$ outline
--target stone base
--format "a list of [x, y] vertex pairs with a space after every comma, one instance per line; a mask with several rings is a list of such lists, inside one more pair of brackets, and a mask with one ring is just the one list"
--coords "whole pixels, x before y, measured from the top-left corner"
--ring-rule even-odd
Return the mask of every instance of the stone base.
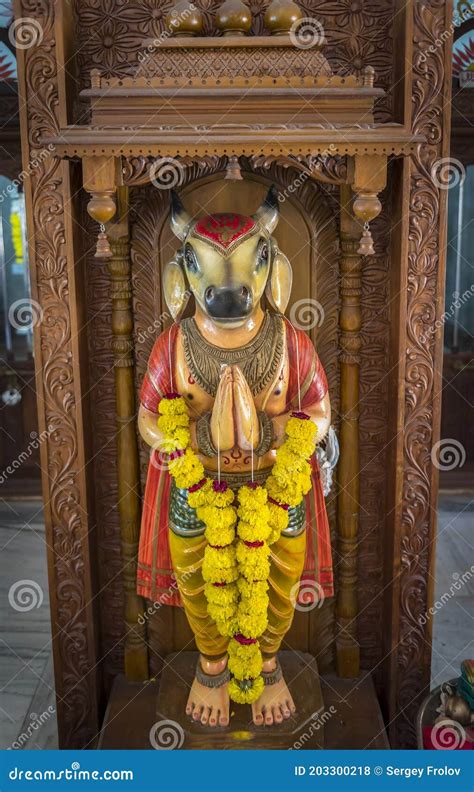
[[231, 720], [228, 727], [205, 727], [186, 716], [184, 711], [198, 656], [196, 652], [181, 652], [166, 656], [160, 681], [150, 680], [144, 683], [131, 683], [120, 677], [115, 680], [99, 741], [99, 749], [154, 749], [149, 735], [164, 746], [189, 749], [320, 749], [385, 749], [389, 746], [370, 674], [364, 674], [358, 679], [341, 679], [333, 675], [320, 678], [314, 656], [292, 651], [282, 651], [279, 656], [282, 668], [297, 709], [295, 716], [279, 725], [257, 727], [252, 724], [250, 706], [231, 704]]

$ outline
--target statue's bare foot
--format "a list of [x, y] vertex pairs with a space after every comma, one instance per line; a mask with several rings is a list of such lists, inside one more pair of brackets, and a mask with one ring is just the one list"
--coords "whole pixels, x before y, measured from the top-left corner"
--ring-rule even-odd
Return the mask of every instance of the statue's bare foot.
[[[264, 689], [260, 697], [252, 706], [253, 721], [255, 725], [269, 725], [278, 724], [289, 717], [297, 711], [293, 700], [286, 683], [280, 671], [275, 675], [281, 677], [272, 684], [267, 684]], [[263, 671], [270, 673], [277, 670], [277, 664], [276, 657], [265, 661], [264, 660]]]
[[[200, 721], [203, 725], [216, 726], [227, 726], [229, 722], [229, 704], [228, 681], [217, 687], [209, 687], [204, 684], [196, 677], [193, 682], [186, 706], [186, 714], [192, 716], [193, 720]], [[217, 661], [211, 662], [200, 655], [200, 664], [203, 675], [197, 674], [202, 678], [206, 675], [210, 677], [219, 675], [225, 671], [227, 664], [227, 656]]]

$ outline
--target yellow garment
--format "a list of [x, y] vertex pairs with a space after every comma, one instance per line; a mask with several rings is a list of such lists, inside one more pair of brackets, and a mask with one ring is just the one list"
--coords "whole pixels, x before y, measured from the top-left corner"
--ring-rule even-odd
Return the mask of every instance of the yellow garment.
[[[189, 537], [179, 536], [170, 531], [169, 538], [170, 549], [173, 567], [188, 621], [194, 634], [197, 646], [200, 652], [209, 657], [220, 657], [226, 653], [229, 639], [220, 635], [215, 623], [208, 614], [202, 574], [202, 566], [206, 544], [205, 536]], [[291, 590], [300, 579], [304, 565], [306, 538], [306, 531], [296, 537], [281, 537], [271, 548], [271, 563], [269, 581], [269, 590], [268, 627], [259, 640], [261, 650], [267, 655], [273, 655], [279, 650], [282, 640], [290, 627], [294, 616], [294, 607], [290, 597]]]

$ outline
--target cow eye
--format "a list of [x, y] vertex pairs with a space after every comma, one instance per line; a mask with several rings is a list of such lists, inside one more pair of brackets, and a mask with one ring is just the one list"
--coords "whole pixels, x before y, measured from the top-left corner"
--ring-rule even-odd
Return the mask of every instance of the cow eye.
[[198, 264], [196, 256], [193, 250], [190, 245], [186, 245], [184, 255], [187, 268], [189, 272], [194, 273], [198, 272]]
[[268, 245], [266, 241], [261, 243], [258, 253], [257, 262], [257, 269], [268, 264], [269, 256], [269, 250]]

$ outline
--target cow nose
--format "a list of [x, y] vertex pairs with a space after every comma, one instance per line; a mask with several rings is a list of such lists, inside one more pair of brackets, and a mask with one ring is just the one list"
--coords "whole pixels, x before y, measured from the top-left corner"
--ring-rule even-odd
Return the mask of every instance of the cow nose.
[[242, 318], [247, 316], [251, 309], [251, 291], [247, 286], [229, 287], [218, 287], [211, 285], [206, 290], [204, 296], [207, 311], [212, 318], [225, 319]]

